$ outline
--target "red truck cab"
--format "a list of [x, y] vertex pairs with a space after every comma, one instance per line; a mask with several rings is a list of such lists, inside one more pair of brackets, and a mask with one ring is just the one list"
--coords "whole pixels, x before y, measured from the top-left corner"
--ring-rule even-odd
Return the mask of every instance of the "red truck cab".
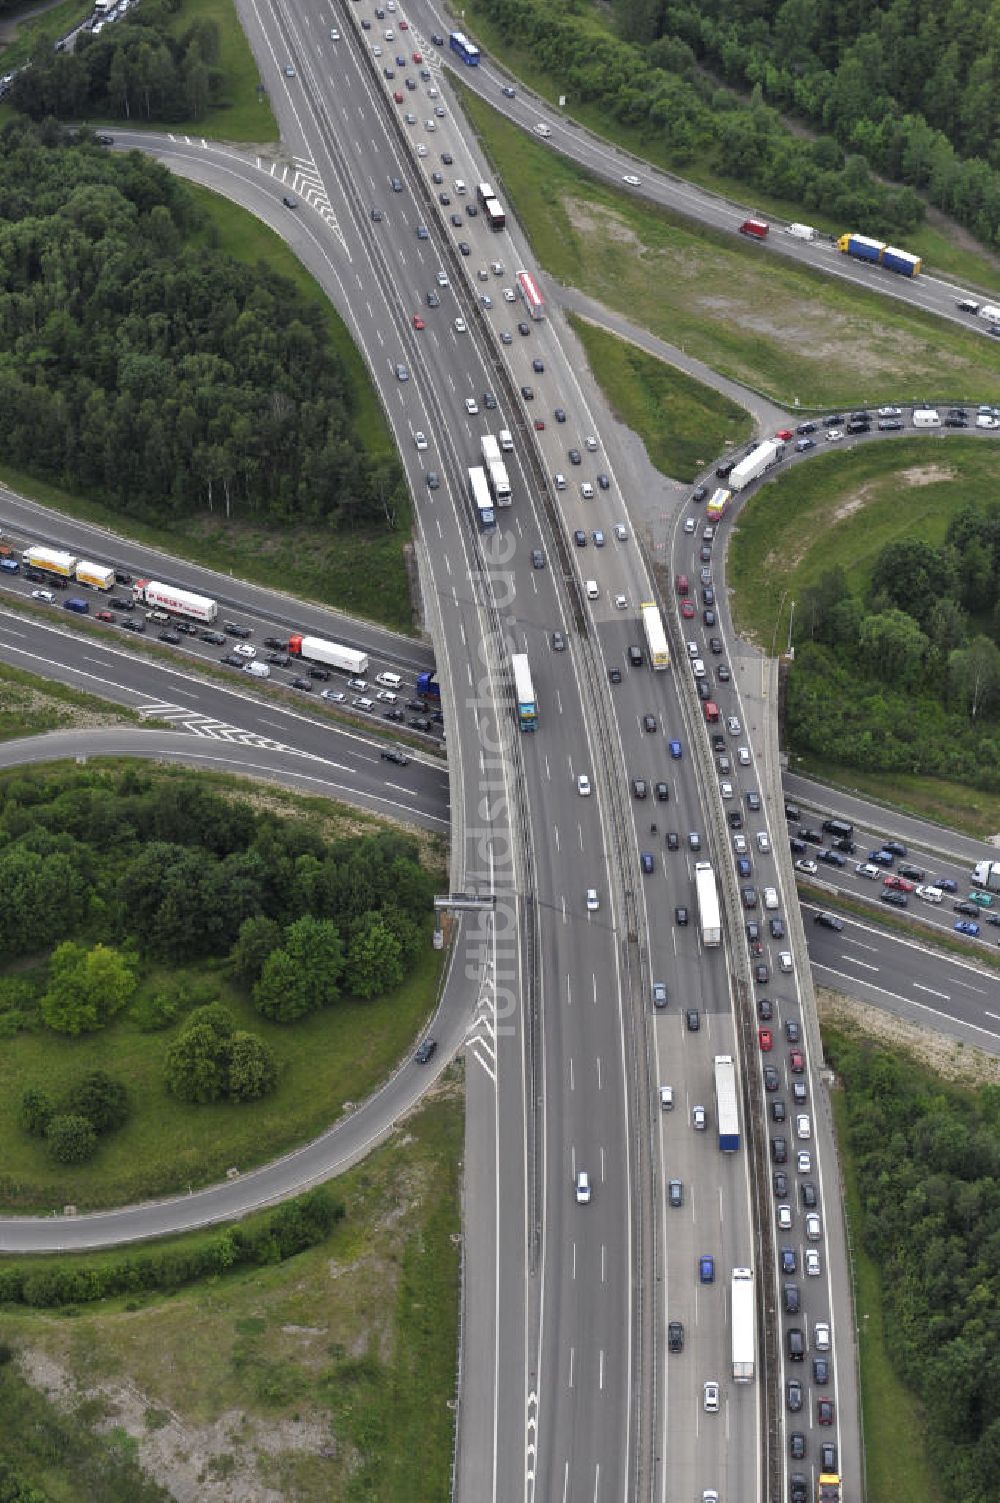
[[704, 702], [704, 711], [706, 722], [710, 724], [718, 723], [720, 719], [720, 714], [718, 706], [715, 702], [709, 700]]
[[762, 240], [766, 238], [769, 232], [769, 224], [763, 220], [750, 218], [743, 221], [739, 227], [739, 233]]

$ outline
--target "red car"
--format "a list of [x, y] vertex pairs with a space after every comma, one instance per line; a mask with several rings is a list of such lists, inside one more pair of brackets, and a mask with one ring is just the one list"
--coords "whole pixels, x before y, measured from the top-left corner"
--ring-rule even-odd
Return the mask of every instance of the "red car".
[[545, 421], [540, 419], [534, 419], [534, 429], [537, 431], [543, 431], [545, 428]]
[[404, 96], [402, 92], [397, 90], [393, 95], [394, 101], [398, 104], [402, 104], [404, 100]]
[[112, 612], [105, 610], [101, 610], [95, 613], [95, 618], [103, 622], [112, 623], [115, 621], [115, 617]]
[[688, 599], [684, 599], [681, 604], [681, 614], [686, 619], [691, 619], [696, 615], [694, 604]]
[[773, 1038], [771, 1030], [767, 1028], [759, 1028], [758, 1035], [760, 1048], [762, 1052], [770, 1052], [773, 1047]]
[[413, 63], [418, 65], [422, 64], [423, 60], [422, 54], [418, 51], [414, 51], [412, 54], [412, 59]]
[[408, 30], [408, 22], [404, 19], [400, 19], [399, 24], [401, 30]]
[[414, 330], [425, 330], [425, 322], [421, 315], [415, 313], [412, 318], [412, 322]]
[[883, 881], [886, 888], [902, 891], [908, 893], [914, 891], [914, 884], [910, 881], [902, 877], [895, 874], [889, 874], [884, 877]]
[[776, 437], [784, 442], [788, 442], [792, 440], [794, 436], [791, 430], [785, 429], [777, 430]]
[[799, 1074], [804, 1073], [804, 1057], [800, 1050], [794, 1049], [790, 1051], [789, 1060], [789, 1065], [792, 1073]]
[[818, 1397], [817, 1402], [817, 1423], [822, 1426], [832, 1426], [835, 1421], [835, 1411], [834, 1400], [828, 1397]]

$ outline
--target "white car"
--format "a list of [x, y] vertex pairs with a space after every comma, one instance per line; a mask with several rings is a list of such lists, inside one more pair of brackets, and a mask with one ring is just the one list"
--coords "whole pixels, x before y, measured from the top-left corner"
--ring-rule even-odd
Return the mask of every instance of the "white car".
[[436, 123], [433, 119], [427, 119], [425, 122], [425, 129], [429, 132], [435, 132], [437, 128]]
[[395, 692], [386, 689], [382, 689], [377, 692], [376, 697], [378, 701], [391, 704], [396, 703], [398, 696]]
[[340, 35], [339, 31], [335, 28], [331, 28], [329, 34], [331, 40], [336, 41], [340, 41]]
[[795, 868], [807, 874], [813, 875], [818, 872], [818, 868], [817, 864], [814, 860], [807, 858], [801, 858], [795, 862]]
[[1000, 428], [1000, 420], [992, 415], [982, 414], [978, 414], [976, 420], [976, 426], [982, 429], [995, 430]]
[[763, 899], [764, 909], [772, 911], [777, 909], [779, 905], [777, 892], [775, 887], [764, 887], [762, 895]]
[[493, 306], [493, 301], [491, 295], [487, 294], [481, 294], [480, 300], [482, 305], [487, 309], [491, 309]]
[[767, 832], [763, 831], [757, 831], [755, 837], [758, 848], [761, 853], [766, 854], [770, 852], [770, 841]]
[[580, 488], [582, 498], [586, 500], [594, 499], [594, 491], [592, 483], [588, 482], [583, 482]]
[[557, 490], [562, 491], [566, 490], [567, 484], [566, 478], [561, 472], [557, 472], [554, 476], [554, 483]]
[[587, 435], [584, 441], [586, 449], [590, 452], [595, 452], [598, 448], [598, 440], [592, 435]]
[[391, 28], [384, 31], [384, 39], [391, 42], [395, 40], [395, 31]]
[[704, 1384], [704, 1410], [709, 1413], [718, 1413], [720, 1405], [720, 1393], [718, 1381], [706, 1380]]
[[685, 519], [684, 528], [684, 532], [687, 534], [693, 534], [696, 527], [696, 519], [693, 517], [689, 517]]
[[44, 601], [51, 603], [54, 602], [55, 597], [52, 591], [45, 589], [35, 589], [31, 591], [31, 598]]
[[416, 151], [419, 158], [426, 158], [428, 154], [428, 149], [426, 145], [420, 142], [417, 146]]
[[893, 406], [878, 407], [878, 416], [884, 418], [892, 418], [902, 416], [902, 409]]
[[551, 128], [543, 122], [540, 122], [535, 125], [534, 130], [537, 135], [543, 138], [547, 138], [551, 136]]
[[751, 758], [749, 748], [741, 745], [737, 749], [737, 759], [740, 765], [745, 766], [749, 766], [751, 762]]
[[780, 1230], [786, 1231], [792, 1228], [793, 1220], [791, 1208], [789, 1204], [780, 1204], [777, 1208], [777, 1212], [778, 1226]]
[[419, 451], [425, 451], [428, 447], [428, 442], [426, 436], [421, 430], [417, 430], [414, 435], [415, 448]]
[[628, 540], [628, 534], [627, 529], [624, 524], [618, 524], [614, 525], [614, 533], [616, 540], [623, 542]]
[[478, 404], [475, 398], [471, 397], [467, 397], [465, 400], [465, 408], [468, 415], [477, 415], [479, 411]]
[[581, 796], [590, 796], [592, 789], [591, 783], [588, 775], [582, 773], [577, 776], [577, 782], [578, 794]]
[[257, 650], [252, 644], [241, 642], [233, 645], [232, 652], [236, 655], [249, 659], [255, 658]]
[[867, 862], [856, 865], [855, 870], [856, 875], [871, 880], [878, 880], [880, 876], [880, 869], [872, 863]]
[[616, 594], [614, 597], [614, 605], [617, 610], [627, 610], [629, 604], [627, 595], [622, 594]]
[[826, 1322], [816, 1322], [813, 1332], [813, 1345], [818, 1352], [828, 1352], [831, 1347], [831, 1334], [830, 1325]]
[[590, 1203], [592, 1195], [589, 1173], [581, 1169], [577, 1174], [575, 1185], [575, 1198], [577, 1204], [582, 1205]]
[[800, 1174], [806, 1174], [811, 1173], [811, 1153], [807, 1150], [798, 1150], [796, 1157], [797, 1172]]
[[796, 1116], [796, 1131], [797, 1137], [801, 1140], [807, 1140], [811, 1138], [811, 1120], [808, 1114], [800, 1114]]
[[623, 182], [628, 185], [634, 187], [639, 186], [641, 181], [639, 177], [633, 174], [628, 174], [623, 176]]
[[437, 284], [441, 287], [445, 287], [449, 286], [449, 279], [447, 274], [443, 270], [439, 270], [436, 275]]
[[728, 733], [737, 737], [741, 732], [741, 724], [737, 717], [733, 716], [728, 716], [726, 721]]
[[707, 674], [703, 660], [699, 658], [695, 658], [692, 662], [692, 669], [693, 673], [696, 678], [703, 678]]
[[515, 294], [512, 288], [506, 286], [503, 290], [503, 298], [506, 303], [515, 303]]
[[748, 850], [748, 846], [746, 838], [743, 834], [737, 833], [733, 835], [733, 845], [735, 854], [740, 855], [746, 855]]
[[805, 1251], [804, 1263], [806, 1275], [812, 1277], [819, 1277], [821, 1274], [821, 1263], [819, 1251], [815, 1248], [807, 1248]]
[[720, 793], [723, 801], [732, 800], [734, 796], [734, 791], [732, 783], [727, 781], [720, 782]]
[[692, 1109], [692, 1127], [697, 1131], [704, 1131], [707, 1127], [707, 1115], [704, 1106], [700, 1105], [695, 1105]]
[[454, 328], [456, 332], [461, 333], [467, 332], [467, 326], [463, 316], [457, 316], [454, 320]]
[[586, 907], [588, 912], [597, 912], [600, 906], [600, 901], [597, 889], [591, 888], [586, 890]]
[[844, 435], [841, 430], [833, 429], [829, 429], [825, 435], [826, 441], [830, 442], [834, 442], [842, 440]]
[[783, 974], [791, 974], [793, 970], [793, 961], [791, 952], [787, 951], [780, 951], [778, 956], [779, 968]]
[[806, 1236], [809, 1241], [816, 1241], [820, 1240], [822, 1233], [821, 1220], [820, 1215], [816, 1212], [811, 1212], [806, 1215], [805, 1220]]
[[700, 650], [696, 642], [689, 640], [686, 644], [687, 651], [689, 658], [693, 660], [699, 656], [699, 652]]
[[382, 48], [377, 44], [372, 47], [373, 54], [376, 58], [381, 57], [382, 53]]

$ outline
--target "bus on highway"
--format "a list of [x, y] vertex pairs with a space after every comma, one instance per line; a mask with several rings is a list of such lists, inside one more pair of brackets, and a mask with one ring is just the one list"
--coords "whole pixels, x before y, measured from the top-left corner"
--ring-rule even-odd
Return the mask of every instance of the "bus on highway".
[[485, 531], [496, 530], [496, 520], [493, 499], [489, 487], [485, 470], [481, 466], [468, 469], [469, 491], [477, 512], [481, 529]]
[[480, 49], [461, 32], [455, 31], [450, 34], [450, 49], [457, 54], [464, 63], [470, 66], [478, 66], [481, 58]]
[[528, 271], [522, 269], [517, 271], [516, 278], [520, 295], [531, 318], [535, 320], [542, 320], [544, 316], [544, 302], [537, 284], [534, 278]]
[[667, 669], [670, 661], [667, 641], [659, 609], [653, 602], [645, 602], [639, 607], [646, 637], [650, 663], [653, 669], [659, 671]]
[[720, 521], [726, 510], [731, 499], [731, 491], [725, 488], [717, 488], [706, 507], [706, 520], [711, 523]]
[[513, 654], [511, 660], [517, 706], [519, 726], [522, 731], [533, 731], [537, 729], [537, 704], [527, 654]]

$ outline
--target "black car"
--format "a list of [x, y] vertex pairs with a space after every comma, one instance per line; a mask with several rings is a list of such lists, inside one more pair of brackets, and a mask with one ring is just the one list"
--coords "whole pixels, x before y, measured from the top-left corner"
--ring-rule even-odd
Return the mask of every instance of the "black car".
[[799, 839], [821, 846], [823, 843], [823, 836], [819, 833], [807, 827], [798, 827], [797, 834]]
[[832, 414], [825, 416], [822, 420], [823, 426], [829, 428], [835, 428], [844, 426], [845, 419], [843, 414]]
[[242, 639], [249, 638], [252, 634], [252, 628], [232, 622], [223, 622], [223, 629], [226, 635], [236, 638]]
[[179, 633], [170, 629], [166, 629], [158, 633], [159, 640], [170, 645], [178, 645], [181, 641], [181, 637]]
[[137, 633], [144, 633], [146, 629], [145, 623], [142, 619], [126, 618], [119, 623], [122, 629]]
[[431, 721], [425, 716], [414, 716], [409, 719], [408, 723], [410, 727], [428, 733], [431, 729]]
[[980, 912], [978, 905], [964, 900], [956, 902], [952, 905], [953, 913], [974, 918], [979, 916]]
[[800, 1290], [798, 1285], [785, 1283], [783, 1287], [783, 1301], [786, 1314], [794, 1315], [799, 1313], [801, 1304]]
[[906, 894], [898, 891], [888, 890], [883, 890], [879, 895], [881, 901], [890, 905], [902, 908], [908, 907], [908, 900]]
[[[773, 1005], [769, 998], [765, 997], [760, 997], [757, 1002], [758, 1017], [763, 1022], [770, 1022], [773, 1018]], [[777, 1082], [773, 1088], [777, 1089]]]
[[761, 808], [761, 801], [759, 793], [752, 790], [746, 793], [746, 801], [748, 809], [753, 812], [759, 812]]
[[731, 678], [731, 674], [727, 665], [723, 664], [717, 668], [717, 678], [720, 683], [725, 683], [729, 682]]
[[900, 864], [897, 869], [899, 875], [909, 880], [916, 882], [923, 883], [926, 879], [926, 871], [909, 864]]
[[101, 133], [95, 136], [96, 142], [103, 146], [110, 146], [114, 144], [114, 138], [110, 135]]
[[818, 1202], [817, 1191], [814, 1183], [808, 1181], [801, 1183], [800, 1188], [802, 1204], [804, 1209], [816, 1209]]
[[422, 1064], [429, 1062], [436, 1050], [437, 1046], [436, 1041], [431, 1038], [427, 1038], [419, 1046], [414, 1056], [415, 1062]]
[[805, 1474], [799, 1473], [791, 1473], [789, 1480], [789, 1503], [807, 1503], [808, 1495], [808, 1483]]
[[620, 668], [614, 665], [609, 667], [608, 672], [609, 679], [612, 684], [620, 684], [622, 681], [622, 673]]
[[700, 1027], [700, 1017], [697, 1009], [687, 1009], [685, 1013], [686, 1023], [688, 1031], [699, 1031]]
[[816, 423], [807, 421], [797, 425], [795, 430], [796, 434], [803, 436], [811, 434], [815, 432], [817, 427]]
[[705, 500], [708, 494], [708, 486], [705, 484], [699, 484], [692, 493], [691, 500], [694, 503], [699, 503]]
[[381, 759], [404, 767], [408, 765], [410, 760], [409, 756], [399, 748], [390, 747], [382, 749], [380, 755]]
[[451, 153], [447, 151], [441, 152], [441, 160], [443, 164], [449, 166], [453, 164], [453, 157]]
[[877, 424], [878, 431], [898, 431], [903, 429], [904, 425], [902, 420], [898, 419], [880, 419]]
[[[242, 668], [244, 664], [244, 659], [236, 654], [226, 653], [220, 659], [220, 664]], [[122, 623], [125, 625], [131, 625], [131, 623]]]
[[471, 256], [471, 247], [466, 241], [458, 241], [458, 248], [461, 254], [465, 257]]
[[423, 700], [414, 699], [406, 702], [406, 709], [415, 713], [421, 714], [425, 714], [428, 707]]
[[669, 789], [667, 784], [661, 780], [654, 783], [654, 795], [657, 800], [661, 802], [665, 802], [669, 801]]
[[199, 632], [199, 640], [214, 646], [223, 645], [225, 641], [225, 637], [222, 633], [211, 630]]
[[308, 671], [309, 677], [314, 680], [329, 681], [331, 675], [328, 669], [316, 666], [311, 666]]
[[802, 1386], [797, 1379], [787, 1380], [786, 1387], [786, 1401], [789, 1412], [801, 1412], [803, 1405], [803, 1393]]
[[709, 644], [710, 652], [714, 655], [720, 655], [723, 650], [723, 644], [721, 640], [716, 637], [709, 638]]
[[264, 638], [263, 645], [267, 648], [278, 651], [279, 650], [284, 651], [287, 647], [287, 639], [269, 636]]
[[806, 1449], [806, 1443], [804, 1433], [796, 1431], [790, 1434], [789, 1439], [789, 1447], [791, 1459], [800, 1460], [804, 1458]]
[[269, 665], [280, 667], [288, 667], [291, 658], [287, 652], [275, 652], [268, 655], [266, 660]]
[[815, 859], [829, 865], [839, 868], [843, 868], [846, 863], [846, 858], [840, 852], [830, 849], [818, 849], [815, 853]]
[[175, 630], [187, 636], [198, 636], [198, 627], [193, 623], [185, 621], [175, 621], [174, 626]]
[[688, 909], [682, 905], [675, 906], [675, 921], [678, 926], [687, 926], [689, 922], [689, 918]]
[[312, 688], [312, 683], [310, 679], [302, 677], [297, 677], [292, 680], [292, 687], [305, 692], [311, 692]]
[[[560, 631], [557, 630], [552, 632], [551, 639], [552, 650], [558, 652], [562, 652], [566, 650], [566, 640], [564, 636]], [[437, 719], [437, 715], [431, 718]]]
[[796, 1020], [790, 1019], [785, 1019], [784, 1028], [785, 1040], [791, 1044], [795, 1044], [799, 1043], [801, 1035], [799, 1024]]
[[814, 923], [838, 932], [842, 931], [844, 927], [843, 920], [837, 915], [824, 911], [819, 911], [814, 916]]
[[526, 336], [530, 335], [530, 325], [525, 321], [519, 321], [518, 326], [518, 331], [522, 336]]
[[521, 386], [521, 394], [525, 401], [529, 401], [534, 399], [534, 391], [532, 386], [526, 384]]
[[771, 1154], [772, 1160], [775, 1164], [784, 1165], [787, 1161], [788, 1152], [787, 1141], [784, 1137], [778, 1136], [771, 1139]]
[[432, 289], [426, 296], [426, 302], [428, 307], [436, 308], [440, 306], [440, 297], [438, 293]]
[[772, 1174], [772, 1187], [775, 1198], [779, 1200], [783, 1200], [787, 1197], [788, 1191], [788, 1181], [786, 1172], [782, 1170], [775, 1170]]
[[886, 850], [899, 857], [906, 857], [908, 853], [907, 845], [895, 839], [885, 839], [882, 843], [882, 849]]
[[668, 1348], [671, 1353], [680, 1353], [684, 1346], [684, 1325], [678, 1321], [670, 1321], [668, 1325]]
[[628, 657], [631, 666], [636, 667], [642, 666], [644, 660], [642, 650], [640, 647], [634, 644], [630, 644], [628, 648]]
[[764, 1077], [765, 1089], [769, 1092], [777, 1091], [780, 1087], [780, 1077], [777, 1068], [769, 1065], [764, 1067]]
[[782, 919], [777, 917], [772, 917], [769, 922], [771, 937], [777, 940], [785, 938], [785, 927]]
[[829, 1362], [826, 1357], [818, 1356], [813, 1356], [813, 1374], [814, 1380], [817, 1385], [826, 1386], [830, 1380], [829, 1372], [830, 1374]]
[[806, 842], [800, 839], [794, 837], [789, 840], [790, 851], [796, 855], [806, 855], [808, 848]]
[[727, 817], [729, 826], [732, 830], [739, 831], [743, 829], [743, 818], [740, 810], [730, 810]]
[[463, 223], [461, 215], [454, 211], [450, 216], [450, 221], [453, 227], [461, 227]]
[[657, 721], [655, 715], [646, 712], [643, 717], [643, 728], [646, 733], [655, 733], [657, 729]]
[[405, 719], [404, 712], [398, 708], [391, 708], [383, 713], [383, 718], [402, 723]]

